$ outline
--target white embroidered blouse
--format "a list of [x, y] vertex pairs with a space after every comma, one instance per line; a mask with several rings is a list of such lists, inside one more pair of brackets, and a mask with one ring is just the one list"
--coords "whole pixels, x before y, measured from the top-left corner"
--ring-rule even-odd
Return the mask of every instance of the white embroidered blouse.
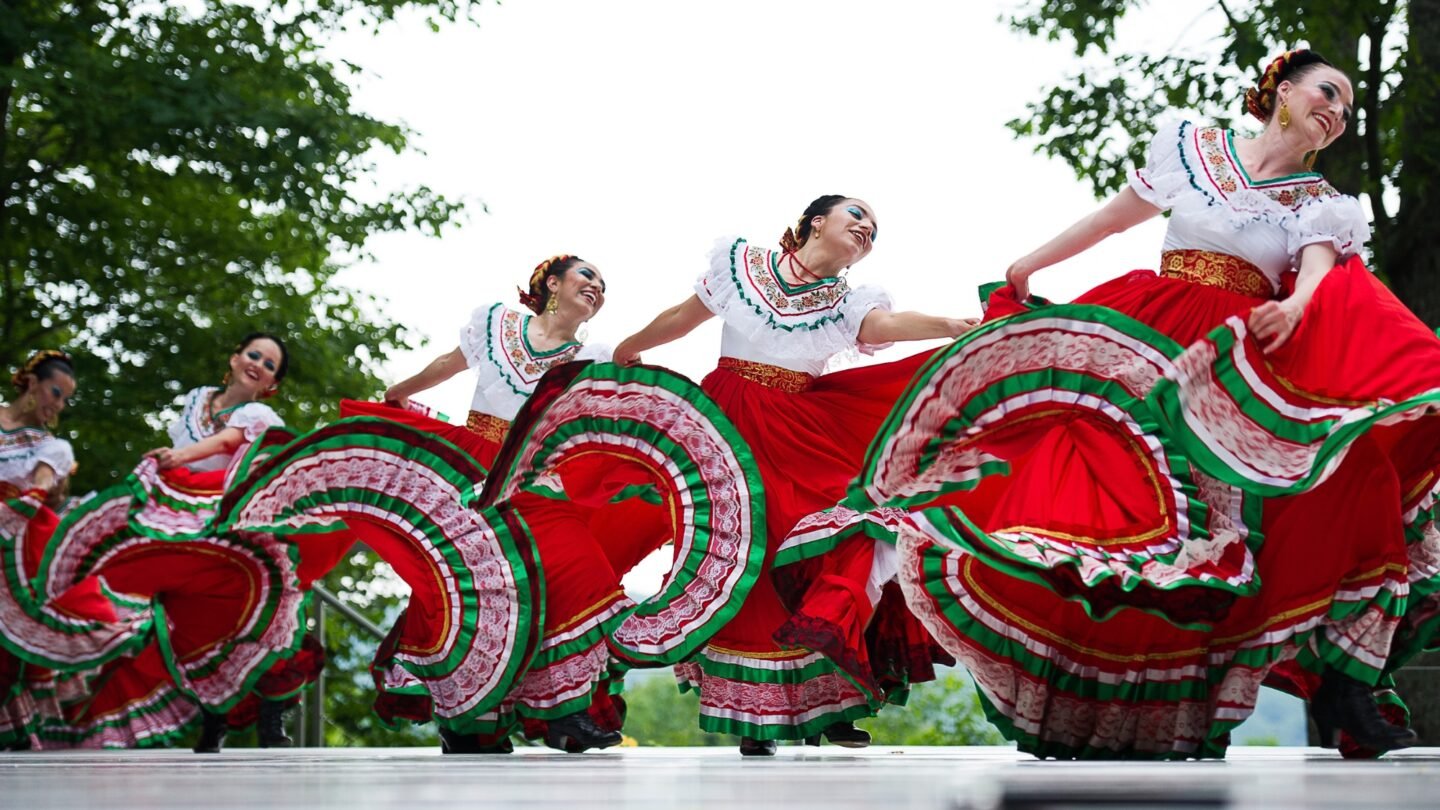
[[513, 420], [547, 370], [555, 366], [575, 360], [610, 361], [612, 348], [601, 345], [588, 346], [579, 342], [571, 342], [549, 350], [536, 350], [529, 341], [528, 328], [533, 315], [515, 311], [497, 303], [474, 310], [467, 324], [461, 329], [459, 345], [469, 367], [475, 371], [478, 378], [471, 406], [471, 410], [509, 421]]
[[1356, 198], [1341, 194], [1318, 173], [1303, 173], [1259, 181], [1252, 180], [1237, 155], [1232, 130], [1197, 127], [1186, 120], [1161, 126], [1151, 143], [1146, 166], [1130, 175], [1130, 187], [1145, 200], [1162, 209], [1171, 211], [1163, 249], [1198, 249], [1238, 256], [1257, 266], [1277, 289], [1283, 273], [1297, 266], [1300, 250], [1309, 244], [1331, 243], [1343, 258], [1358, 253], [1371, 236], [1365, 213]]
[[51, 467], [57, 481], [68, 477], [74, 465], [75, 458], [70, 442], [55, 437], [45, 429], [36, 427], [19, 427], [12, 430], [0, 429], [0, 483], [7, 484], [22, 492], [30, 486], [34, 472], [42, 464]]
[[871, 310], [893, 308], [889, 296], [876, 286], [850, 287], [843, 277], [796, 286], [785, 281], [779, 269], [780, 252], [752, 246], [742, 238], [719, 239], [711, 253], [709, 270], [696, 282], [694, 290], [706, 307], [723, 321], [721, 355], [771, 365], [814, 375], [822, 374], [830, 357], [854, 349], [869, 354], [885, 346], [859, 343], [860, 325]]
[[[252, 440], [268, 427], [283, 426], [284, 422], [272, 408], [258, 402], [249, 402], [211, 414], [209, 408], [212, 397], [221, 391], [217, 386], [203, 386], [186, 393], [180, 417], [167, 428], [174, 449], [180, 449], [199, 443], [226, 428], [237, 428], [243, 432], [247, 441]], [[234, 454], [220, 453], [184, 465], [194, 472], [212, 471], [227, 468]]]

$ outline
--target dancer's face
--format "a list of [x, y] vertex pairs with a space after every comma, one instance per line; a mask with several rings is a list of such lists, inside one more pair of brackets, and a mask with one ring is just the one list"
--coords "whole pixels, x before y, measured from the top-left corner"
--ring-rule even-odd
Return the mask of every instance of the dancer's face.
[[812, 240], [817, 238], [813, 234], [817, 233], [820, 244], [841, 255], [850, 254], [845, 263], [846, 267], [852, 265], [868, 256], [873, 247], [879, 229], [872, 208], [864, 201], [856, 199], [846, 199], [835, 206], [823, 217], [812, 219]]
[[267, 338], [257, 338], [230, 356], [231, 383], [251, 394], [252, 398], [257, 398], [276, 385], [276, 375], [283, 357], [282, 352], [278, 344]]
[[603, 277], [594, 265], [582, 262], [570, 268], [558, 277], [553, 277], [547, 281], [552, 296], [557, 296], [561, 306], [571, 306], [583, 312], [587, 313], [582, 320], [588, 320], [597, 314], [605, 302], [606, 286]]
[[1354, 96], [1352, 84], [1343, 73], [1329, 66], [1319, 66], [1294, 82], [1286, 81], [1278, 88], [1280, 99], [1288, 105], [1291, 113], [1291, 122], [1286, 134], [1293, 133], [1309, 141], [1312, 149], [1322, 149], [1334, 142], [1347, 128], [1352, 112]]
[[56, 370], [46, 379], [41, 380], [32, 375], [30, 384], [26, 389], [26, 393], [31, 394], [33, 403], [33, 420], [36, 424], [45, 425], [53, 423], [67, 406], [77, 387], [75, 379], [70, 375]]

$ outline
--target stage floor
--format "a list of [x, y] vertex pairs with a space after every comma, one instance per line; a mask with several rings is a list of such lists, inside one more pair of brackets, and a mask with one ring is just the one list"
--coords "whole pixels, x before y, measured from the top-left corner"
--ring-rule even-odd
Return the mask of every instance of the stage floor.
[[487, 806], [518, 808], [668, 808], [709, 807], [848, 809], [1140, 807], [1359, 807], [1422, 808], [1440, 805], [1440, 748], [1416, 749], [1375, 762], [1344, 762], [1332, 753], [1300, 748], [1233, 748], [1226, 762], [1154, 763], [1043, 763], [1001, 747], [820, 749], [785, 746], [774, 760], [742, 760], [731, 748], [623, 749], [577, 757], [531, 748], [508, 757], [443, 757], [432, 749], [298, 749], [277, 752], [246, 749], [203, 757], [180, 751], [104, 752], [35, 752], [0, 754], [0, 808], [19, 810], [50, 808], [133, 808], [189, 810], [394, 807], [409, 810]]

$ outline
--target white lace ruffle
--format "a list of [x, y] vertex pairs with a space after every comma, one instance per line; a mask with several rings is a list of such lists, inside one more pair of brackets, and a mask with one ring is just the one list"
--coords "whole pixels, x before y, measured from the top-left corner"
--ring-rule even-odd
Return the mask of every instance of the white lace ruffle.
[[226, 421], [226, 428], [236, 428], [241, 430], [247, 442], [252, 441], [260, 435], [266, 428], [284, 426], [283, 419], [269, 406], [256, 402], [251, 402], [240, 407], [231, 412]]
[[1182, 154], [1181, 128], [1189, 122], [1173, 121], [1159, 127], [1149, 147], [1146, 166], [1130, 174], [1130, 187], [1143, 199], [1164, 210], [1173, 210], [1177, 216], [1192, 216], [1213, 221], [1220, 217], [1237, 231], [1258, 222], [1275, 226], [1285, 231], [1289, 255], [1296, 261], [1301, 247], [1328, 241], [1344, 257], [1358, 253], [1370, 237], [1370, 227], [1358, 200], [1346, 195], [1319, 197], [1304, 202], [1298, 209], [1284, 205], [1261, 190], [1242, 188], [1217, 199], [1213, 191], [1202, 191], [1204, 180], [1193, 177], [1193, 172], [1201, 170], [1202, 156]]
[[51, 437], [35, 446], [35, 456], [30, 464], [29, 473], [35, 473], [35, 464], [46, 464], [51, 470], [55, 470], [55, 479], [66, 479], [75, 465], [75, 448], [71, 448], [71, 443], [60, 438]]
[[765, 355], [776, 358], [823, 362], [836, 354], [857, 349], [868, 354], [885, 347], [860, 344], [858, 338], [861, 322], [872, 309], [892, 309], [890, 297], [879, 287], [864, 286], [851, 289], [835, 305], [801, 314], [776, 313], [766, 306], [763, 292], [751, 283], [743, 265], [750, 245], [742, 239], [730, 237], [718, 239], [710, 254], [709, 268], [694, 285], [695, 293], [710, 311], [720, 318], [739, 338], [761, 349]]
[[1318, 200], [1303, 207], [1286, 228], [1288, 249], [1298, 267], [1300, 250], [1307, 245], [1329, 242], [1343, 259], [1357, 253], [1371, 237], [1371, 231], [1362, 207], [1356, 197], [1340, 196]]
[[469, 367], [473, 369], [479, 368], [487, 362], [486, 352], [488, 344], [488, 333], [490, 312], [500, 304], [492, 304], [475, 309], [464, 327], [459, 332], [459, 347]]
[[1130, 174], [1129, 185], [1141, 198], [1162, 210], [1170, 210], [1190, 192], [1194, 191], [1189, 174], [1182, 160], [1179, 149], [1180, 129], [1186, 122], [1181, 119], [1159, 125], [1149, 146], [1146, 165]]

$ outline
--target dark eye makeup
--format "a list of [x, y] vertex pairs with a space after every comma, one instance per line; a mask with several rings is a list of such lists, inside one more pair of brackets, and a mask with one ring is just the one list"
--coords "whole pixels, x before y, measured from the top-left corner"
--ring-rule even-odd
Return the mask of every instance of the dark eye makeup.
[[[247, 353], [247, 357], [252, 361], [259, 361], [263, 355], [257, 350], [252, 350]], [[276, 365], [274, 361], [267, 359], [261, 364], [269, 371], [274, 372], [276, 369]]]
[[[578, 272], [585, 278], [592, 281], [596, 279], [596, 275], [594, 271], [588, 268], [583, 268]], [[601, 290], [602, 294], [607, 290], [606, 285], [602, 280], [601, 285]]]
[[[1327, 101], [1335, 101], [1339, 96], [1339, 91], [1337, 87], [1329, 82], [1321, 82], [1319, 86]], [[1343, 120], [1348, 123], [1352, 117], [1352, 110], [1348, 107], [1343, 108]]]
[[[863, 220], [865, 215], [863, 211], [857, 206], [849, 206], [845, 209], [858, 221]], [[878, 227], [872, 223], [870, 235], [870, 242], [873, 244], [876, 240], [878, 233]]]

